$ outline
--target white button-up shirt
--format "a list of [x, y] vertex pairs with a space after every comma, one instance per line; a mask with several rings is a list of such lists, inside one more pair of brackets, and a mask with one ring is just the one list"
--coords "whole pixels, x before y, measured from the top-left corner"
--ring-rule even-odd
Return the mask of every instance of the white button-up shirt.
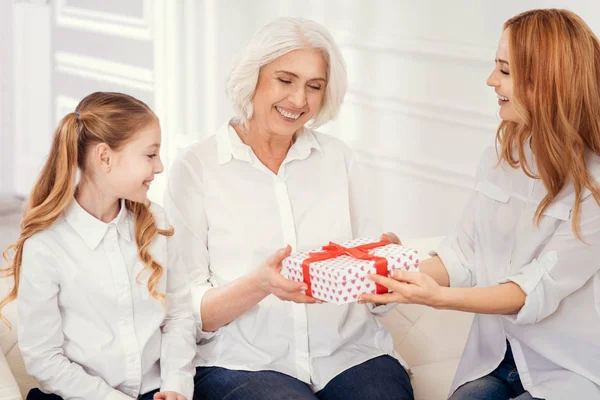
[[[130, 399], [155, 389], [178, 392], [192, 400], [194, 367], [192, 362], [196, 347], [194, 322], [186, 273], [172, 247], [171, 238], [158, 234], [148, 249], [154, 258], [165, 270], [156, 289], [167, 296], [167, 308], [149, 294], [147, 283], [150, 273], [146, 271], [137, 279], [144, 266], [138, 256], [138, 248], [135, 241], [133, 215], [121, 202], [121, 211], [111, 223], [105, 223], [89, 215], [74, 199], [64, 214], [51, 227], [27, 239], [24, 247], [18, 301], [19, 325], [19, 343], [28, 373], [37, 379], [42, 390], [54, 393], [66, 399]], [[162, 208], [152, 205], [158, 228], [167, 229], [169, 225]]]
[[[584, 192], [581, 204], [581, 235], [586, 244], [576, 238], [571, 227], [575, 195], [572, 184], [568, 184], [544, 213], [539, 226], [532, 222], [537, 207], [547, 192], [541, 180], [529, 178], [520, 170], [504, 165], [494, 168], [498, 160], [494, 146], [484, 152], [478, 172], [475, 190], [457, 227], [456, 235], [448, 238], [436, 251], [448, 269], [451, 287], [484, 287], [510, 281], [517, 283], [527, 295], [525, 304], [518, 314], [510, 316], [490, 315], [476, 315], [467, 344], [452, 387], [452, 392], [461, 385], [490, 373], [499, 365], [504, 356], [507, 338], [510, 343], [523, 386], [535, 397], [549, 399], [600, 398], [600, 208], [589, 191]], [[600, 179], [600, 157], [588, 153], [587, 164], [593, 176]], [[527, 148], [526, 155], [532, 166], [531, 150]]]
[[304, 129], [298, 135], [276, 175], [265, 167], [229, 124], [225, 124], [216, 134], [188, 148], [172, 167], [164, 205], [177, 231], [182, 234], [177, 237], [190, 276], [193, 305], [198, 324], [198, 335], [204, 338], [198, 347], [197, 366], [214, 366], [243, 370], [271, 370], [284, 373], [310, 384], [314, 391], [320, 390], [333, 378], [346, 369], [383, 354], [395, 355], [391, 336], [375, 318], [374, 314], [388, 309], [356, 304], [341, 305], [327, 304], [306, 305], [282, 301], [271, 295], [214, 334], [203, 332], [200, 311], [203, 296], [210, 288], [225, 285], [255, 269], [274, 251], [289, 243], [295, 251], [314, 249], [333, 241], [344, 241], [359, 235], [381, 235], [377, 227], [368, 227], [369, 215], [376, 212], [368, 203], [369, 189], [349, 148], [340, 141], [330, 136]]

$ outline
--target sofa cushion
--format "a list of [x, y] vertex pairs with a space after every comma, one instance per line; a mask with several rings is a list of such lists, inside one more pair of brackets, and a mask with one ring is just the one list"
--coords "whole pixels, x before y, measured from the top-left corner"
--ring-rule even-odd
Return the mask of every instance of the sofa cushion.
[[[447, 310], [438, 310], [425, 306], [400, 304], [381, 317], [381, 322], [392, 334], [396, 350], [408, 364], [411, 370], [411, 380], [415, 394], [415, 400], [439, 400], [446, 399], [468, 336], [472, 322], [473, 314]], [[436, 247], [443, 238], [439, 237], [414, 240], [409, 240], [404, 244], [419, 251], [420, 259], [428, 258], [428, 252]]]

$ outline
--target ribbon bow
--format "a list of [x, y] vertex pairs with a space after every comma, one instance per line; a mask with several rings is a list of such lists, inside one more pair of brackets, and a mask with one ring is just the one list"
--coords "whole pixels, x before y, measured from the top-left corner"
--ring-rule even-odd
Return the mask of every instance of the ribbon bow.
[[[389, 245], [390, 241], [380, 241], [349, 248], [347, 248], [338, 244], [331, 242], [327, 246], [323, 246], [321, 252], [313, 252], [309, 253], [309, 257], [304, 260], [302, 264], [303, 274], [303, 279], [308, 287], [306, 291], [306, 296], [312, 296], [310, 272], [310, 263], [321, 261], [338, 257], [342, 255], [347, 255], [360, 260], [371, 260], [375, 262], [376, 274], [383, 276], [388, 276], [388, 262], [386, 258], [372, 255], [368, 253], [368, 250]], [[380, 284], [376, 284], [376, 290], [377, 294], [387, 293], [389, 289]]]

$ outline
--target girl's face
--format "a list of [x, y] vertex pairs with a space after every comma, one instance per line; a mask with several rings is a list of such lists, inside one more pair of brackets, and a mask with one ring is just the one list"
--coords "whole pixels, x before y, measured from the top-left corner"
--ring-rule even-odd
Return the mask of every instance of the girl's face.
[[106, 183], [111, 194], [115, 197], [145, 204], [147, 200], [147, 193], [155, 175], [163, 172], [164, 168], [159, 155], [161, 143], [161, 131], [159, 122], [157, 120], [135, 134], [132, 139], [117, 151], [110, 150], [111, 154], [111, 167], [106, 176]]

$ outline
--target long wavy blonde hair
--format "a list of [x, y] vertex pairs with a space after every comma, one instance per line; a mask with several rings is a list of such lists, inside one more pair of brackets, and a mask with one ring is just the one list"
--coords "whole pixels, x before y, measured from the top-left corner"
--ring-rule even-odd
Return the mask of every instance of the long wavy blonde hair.
[[[157, 117], [147, 105], [131, 96], [119, 93], [97, 92], [85, 97], [76, 108], [76, 112], [68, 114], [60, 121], [54, 135], [51, 149], [45, 164], [31, 192], [25, 209], [18, 240], [3, 252], [3, 257], [8, 263], [8, 267], [0, 270], [1, 277], [14, 277], [14, 286], [8, 295], [0, 303], [0, 319], [10, 327], [10, 323], [2, 314], [3, 306], [17, 298], [24, 243], [33, 235], [50, 227], [60, 216], [73, 199], [76, 187], [76, 177], [78, 170], [85, 172], [86, 150], [97, 143], [105, 143], [113, 149], [117, 151], [142, 129], [157, 121]], [[157, 235], [173, 236], [173, 228], [166, 230], [158, 229], [154, 217], [147, 204], [125, 201], [125, 206], [134, 215], [135, 237], [138, 248], [138, 256], [145, 266], [138, 277], [146, 270], [152, 271], [148, 280], [148, 289], [152, 297], [164, 303], [166, 299], [164, 294], [157, 291], [156, 287], [163, 273], [163, 267], [154, 260], [148, 249], [150, 244]]]
[[[571, 11], [557, 9], [540, 9], [523, 12], [508, 20], [504, 25], [509, 35], [509, 60], [513, 83], [514, 107], [523, 122], [502, 121], [496, 134], [500, 161], [505, 161], [516, 169], [519, 165], [528, 176], [541, 179], [548, 192], [537, 208], [534, 220], [538, 225], [544, 211], [550, 206], [567, 182], [573, 182], [576, 197], [572, 220], [572, 230], [580, 240], [580, 205], [585, 188], [591, 191], [596, 201], [600, 206], [600, 189], [595, 179], [588, 171], [585, 158], [586, 148], [600, 156], [600, 42], [584, 21]], [[525, 159], [524, 147], [529, 139], [539, 176], [535, 177]], [[513, 149], [518, 149], [516, 158]]]

